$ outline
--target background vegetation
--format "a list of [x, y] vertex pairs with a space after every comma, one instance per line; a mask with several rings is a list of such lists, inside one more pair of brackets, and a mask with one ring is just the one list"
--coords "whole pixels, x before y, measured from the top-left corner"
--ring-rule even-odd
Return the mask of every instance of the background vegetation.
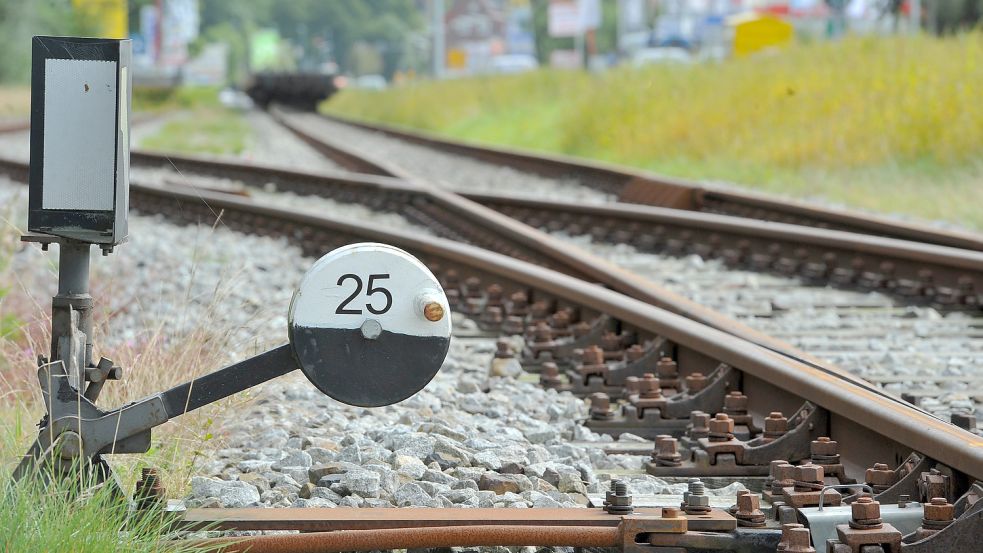
[[346, 90], [323, 106], [327, 112], [353, 118], [407, 126], [453, 137], [579, 156], [635, 166], [681, 177], [732, 181], [766, 190], [808, 197], [817, 196], [859, 207], [905, 213], [983, 228], [983, 217], [978, 208], [983, 198], [983, 33], [978, 32], [941, 39], [928, 36], [868, 37], [796, 46], [781, 52], [712, 64], [624, 68], [601, 74], [547, 71], [511, 76], [425, 82], [381, 92]]

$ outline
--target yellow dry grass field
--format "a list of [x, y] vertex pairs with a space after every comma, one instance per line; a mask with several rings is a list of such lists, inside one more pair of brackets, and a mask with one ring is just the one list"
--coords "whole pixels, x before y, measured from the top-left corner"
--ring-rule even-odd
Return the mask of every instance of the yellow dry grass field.
[[926, 36], [852, 37], [835, 42], [796, 45], [786, 50], [716, 63], [621, 68], [601, 74], [543, 71], [517, 75], [418, 83], [380, 92], [346, 90], [323, 106], [328, 112], [352, 118], [406, 126], [453, 137], [592, 158], [694, 179], [720, 180], [802, 198], [819, 198], [855, 207], [954, 223], [983, 230], [983, 122], [983, 31], [941, 39]]

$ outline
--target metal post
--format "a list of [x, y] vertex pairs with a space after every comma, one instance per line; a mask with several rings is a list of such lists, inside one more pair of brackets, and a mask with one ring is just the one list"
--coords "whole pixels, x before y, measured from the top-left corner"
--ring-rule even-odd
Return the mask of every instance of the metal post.
[[92, 298], [89, 292], [89, 264], [90, 244], [76, 241], [61, 239], [59, 243], [59, 276], [58, 293], [52, 300], [52, 315], [51, 360], [64, 362], [70, 381], [75, 388], [80, 390], [84, 384], [85, 368], [92, 365], [93, 350], [92, 337]]
[[433, 72], [435, 80], [443, 78], [445, 59], [445, 36], [444, 13], [444, 4], [443, 0], [431, 0], [432, 13], [433, 53]]

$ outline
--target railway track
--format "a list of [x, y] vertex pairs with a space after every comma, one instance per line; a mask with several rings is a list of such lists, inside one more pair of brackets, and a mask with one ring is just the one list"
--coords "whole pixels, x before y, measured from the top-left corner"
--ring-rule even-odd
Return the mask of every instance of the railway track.
[[[540, 365], [545, 386], [564, 386], [560, 372], [602, 389], [619, 379], [630, 387], [620, 412], [600, 395], [593, 395], [590, 427], [602, 431], [647, 431], [660, 441], [646, 469], [659, 476], [685, 478], [690, 476], [741, 481], [776, 501], [785, 491], [766, 482], [774, 459], [822, 462], [832, 480], [892, 481], [877, 497], [885, 506], [902, 495], [921, 497], [943, 493], [963, 511], [974, 513], [951, 524], [948, 538], [974, 531], [983, 519], [965, 495], [983, 470], [983, 438], [945, 423], [836, 372], [785, 356], [626, 296], [523, 261], [440, 238], [415, 238], [374, 228], [255, 204], [247, 199], [199, 190], [169, 189], [133, 184], [131, 200], [136, 211], [159, 213], [176, 222], [214, 224], [218, 213], [226, 226], [239, 231], [286, 237], [312, 256], [351, 241], [370, 240], [392, 243], [419, 256], [440, 275], [457, 309], [472, 316], [485, 336], [520, 334], [524, 345], [516, 354], [530, 367]], [[191, 520], [224, 520], [224, 527], [243, 529], [297, 528], [295, 523], [263, 512], [190, 511]], [[775, 519], [754, 537], [778, 542], [780, 522], [790, 523], [811, 510], [786, 503], [772, 509]], [[713, 510], [724, 522], [702, 528], [732, 546], [750, 538], [736, 530], [738, 518]], [[361, 528], [405, 527], [370, 509], [360, 516]], [[344, 513], [319, 513], [317, 529], [354, 527]], [[815, 478], [816, 465], [807, 463], [789, 473], [793, 479]], [[783, 499], [795, 503], [817, 494], [791, 486]], [[649, 545], [667, 543], [651, 528], [644, 532]], [[696, 405], [725, 416], [691, 415]], [[694, 531], [675, 537], [677, 544], [700, 537]], [[607, 363], [590, 363], [597, 351]], [[678, 515], [696, 521], [705, 514]], [[497, 309], [507, 318], [487, 317]], [[884, 461], [889, 467], [864, 470]], [[507, 328], [517, 316], [522, 324]], [[800, 482], [822, 487], [821, 482]], [[630, 547], [640, 547], [632, 537]]]
[[[981, 377], [973, 368], [983, 349], [977, 332], [979, 297], [972, 282], [983, 264], [978, 253], [737, 218], [615, 203], [602, 205], [564, 203], [493, 194], [462, 194], [466, 198], [562, 237], [590, 235], [586, 246], [650, 280], [640, 291], [637, 280], [620, 278], [612, 268], [582, 252], [569, 254], [566, 272], [583, 277], [585, 264], [594, 270], [590, 277], [613, 288], [732, 332], [734, 325], [716, 315], [721, 310], [764, 332], [764, 336], [739, 327], [738, 334], [760, 342], [765, 335], [781, 332], [783, 340], [878, 382], [916, 402], [926, 396], [947, 395], [944, 404], [929, 396], [925, 406], [945, 418], [954, 412], [974, 410], [981, 398], [971, 390]], [[185, 173], [229, 177], [255, 185], [272, 184], [282, 190], [366, 203], [380, 209], [401, 213], [425, 227], [441, 219], [440, 235], [468, 241], [542, 263], [556, 255], [556, 247], [546, 247], [541, 236], [532, 240], [539, 250], [520, 252], [507, 244], [514, 234], [464, 202], [427, 199], [426, 184], [415, 187], [408, 181], [336, 176], [327, 179], [268, 169], [245, 169], [204, 160], [142, 153], [134, 156], [134, 164], [175, 165]], [[711, 311], [651, 283], [679, 280], [672, 258], [689, 254], [718, 259], [696, 271], [703, 290], [717, 289], [735, 269], [774, 273], [769, 289], [756, 294], [739, 291], [732, 282], [722, 294], [702, 299]], [[335, 146], [309, 134], [304, 139], [331, 154]], [[837, 344], [816, 337], [839, 328]], [[744, 290], [747, 278], [761, 279], [748, 273], [737, 273]], [[609, 244], [632, 245], [626, 252], [610, 248]], [[839, 292], [825, 288], [829, 285], [854, 292]], [[817, 298], [803, 302], [802, 291]], [[391, 166], [391, 172], [406, 175], [404, 170]], [[905, 378], [896, 374], [912, 365]], [[427, 215], [419, 217], [420, 206], [426, 206]], [[772, 347], [788, 345], [771, 340]]]
[[[180, 174], [162, 180], [173, 183], [193, 174], [249, 186], [361, 204], [396, 214], [449, 239], [458, 239], [558, 269], [581, 278], [585, 278], [777, 349], [789, 351], [788, 342], [800, 348], [792, 354], [804, 356], [803, 349], [881, 383], [918, 401], [925, 396], [947, 395], [944, 403], [928, 397], [926, 407], [943, 417], [978, 406], [981, 398], [966, 389], [981, 379], [974, 367], [983, 347], [975, 329], [979, 322], [977, 283], [983, 262], [975, 252], [707, 214], [625, 204], [573, 204], [487, 194], [464, 194], [463, 199], [414, 181], [344, 175], [318, 175], [197, 158], [134, 152], [133, 167], [175, 168]], [[697, 304], [656, 284], [678, 278], [672, 258], [691, 254], [717, 259], [696, 272], [703, 277], [702, 290], [716, 289], [736, 269], [772, 272], [771, 288], [756, 295], [735, 288]], [[487, 206], [564, 238], [589, 233], [589, 246], [602, 255], [571, 250], [543, 235], [482, 208]], [[814, 301], [770, 302], [769, 294], [800, 295], [803, 290], [816, 297]], [[832, 327], [842, 330], [836, 345], [815, 338], [817, 332], [828, 333]], [[901, 379], [896, 366], [915, 361], [922, 368]], [[748, 324], [742, 327], [717, 312], [724, 311]], [[826, 289], [827, 284], [856, 291], [852, 294]], [[628, 251], [614, 251], [609, 244], [633, 245]], [[863, 334], [880, 336], [880, 343], [872, 344]], [[768, 336], [783, 330], [782, 341]], [[877, 269], [892, 268], [886, 275]]]
[[[548, 262], [572, 277], [516, 259], [439, 238], [413, 238], [367, 226], [283, 210], [209, 191], [169, 189], [134, 184], [132, 202], [136, 210], [164, 214], [174, 221], [212, 224], [218, 212], [227, 226], [241, 231], [287, 237], [311, 256], [357, 239], [383, 241], [408, 249], [436, 269], [459, 310], [475, 319], [479, 336], [522, 335], [522, 348], [514, 352], [528, 368], [539, 367], [543, 385], [626, 398], [620, 410], [601, 395], [592, 395], [591, 427], [597, 430], [646, 432], [661, 437], [648, 468], [653, 474], [682, 478], [694, 475], [747, 482], [752, 489], [775, 490], [765, 479], [778, 468], [759, 461], [781, 452], [789, 460], [823, 463], [832, 480], [882, 478], [896, 482], [877, 494], [885, 509], [901, 495], [927, 497], [942, 489], [964, 516], [939, 536], [972, 547], [963, 537], [979, 529], [980, 511], [964, 494], [981, 474], [981, 439], [885, 396], [840, 372], [827, 370], [805, 358], [797, 360], [581, 280], [586, 278], [642, 296], [643, 289], [668, 306], [675, 300], [629, 274], [620, 281], [591, 278], [607, 275], [609, 267], [554, 255]], [[486, 225], [471, 240], [531, 260], [541, 260], [550, 243], [536, 233], [428, 187], [384, 179], [307, 175], [270, 169], [260, 176], [240, 167], [243, 182], [276, 183], [277, 189], [320, 194], [355, 203], [372, 196], [370, 204], [383, 210], [397, 204], [428, 207], [415, 220], [455, 239], [463, 237], [450, 220]], [[713, 516], [727, 522], [702, 528], [715, 536], [693, 531], [666, 538], [663, 527], [626, 528], [625, 522], [589, 514], [568, 522], [568, 529], [616, 525], [616, 532], [597, 542], [583, 535], [548, 542], [560, 545], [605, 545], [647, 549], [669, 544], [699, 546], [714, 538], [732, 547], [753, 542], [773, 547], [781, 534], [778, 524], [805, 517], [808, 508], [786, 506], [773, 509], [774, 518], [761, 530], [736, 529], [737, 517], [713, 510]], [[434, 525], [434, 515], [408, 513], [396, 518], [368, 509], [354, 520], [348, 512], [310, 513], [306, 530], [366, 528], [385, 529]], [[242, 529], [297, 529], [298, 520], [261, 512], [194, 512], [187, 517], [195, 522], [222, 520], [224, 527]], [[547, 525], [545, 518], [511, 513], [493, 521], [485, 512], [457, 520], [459, 524], [505, 526]], [[979, 308], [967, 294], [946, 302], [945, 295], [919, 293], [918, 300], [973, 314]], [[873, 255], [911, 256], [917, 245], [866, 237], [879, 245], [864, 251]], [[237, 168], [189, 158], [193, 173], [234, 175]], [[722, 420], [688, 416], [694, 405], [706, 406], [706, 413], [726, 412]], [[959, 264], [943, 255], [912, 263], [939, 263], [935, 270]], [[27, 167], [5, 162], [4, 171], [16, 176]], [[684, 453], [689, 460], [676, 467], [672, 449]], [[711, 311], [693, 304], [686, 307], [712, 320]], [[702, 514], [681, 514], [696, 529]], [[789, 474], [809, 478], [814, 464]], [[731, 264], [755, 267], [749, 258], [736, 257]], [[847, 287], [865, 286], [861, 278], [840, 283]], [[891, 469], [863, 471], [885, 460]], [[795, 486], [782, 498], [798, 502]], [[968, 271], [977, 262], [970, 254], [968, 265], [955, 271]], [[494, 538], [465, 543], [493, 545]], [[664, 518], [663, 511], [638, 511]], [[422, 544], [442, 545], [434, 536]], [[151, 161], [134, 155], [134, 165]], [[830, 435], [837, 444], [819, 440]], [[282, 538], [288, 545], [301, 539]]]

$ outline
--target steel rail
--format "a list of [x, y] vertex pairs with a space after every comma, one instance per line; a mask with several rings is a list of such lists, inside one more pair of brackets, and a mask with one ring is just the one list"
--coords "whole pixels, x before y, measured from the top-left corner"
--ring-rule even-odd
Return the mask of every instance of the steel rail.
[[530, 152], [463, 141], [451, 140], [409, 128], [353, 120], [339, 115], [322, 115], [330, 120], [381, 133], [430, 148], [512, 167], [549, 177], [576, 175], [582, 177], [585, 184], [616, 194], [621, 202], [647, 204], [673, 208], [712, 212], [885, 236], [979, 251], [983, 250], [983, 236], [973, 233], [937, 228], [922, 224], [901, 222], [884, 217], [850, 210], [819, 207], [795, 200], [772, 197], [764, 194], [711, 187], [704, 183], [690, 181], [617, 165], [566, 156]]

